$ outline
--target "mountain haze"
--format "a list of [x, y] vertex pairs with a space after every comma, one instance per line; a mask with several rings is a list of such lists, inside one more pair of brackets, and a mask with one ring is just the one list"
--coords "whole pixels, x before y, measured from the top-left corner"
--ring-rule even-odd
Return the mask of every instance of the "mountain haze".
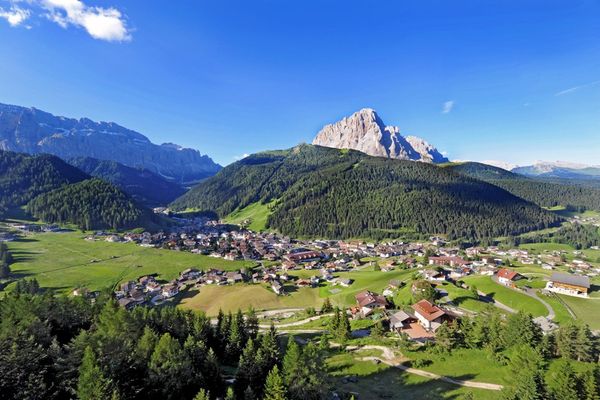
[[144, 168], [175, 182], [194, 182], [215, 174], [221, 167], [206, 155], [202, 155], [196, 150], [182, 147], [170, 143], [159, 145], [153, 144], [146, 136], [112, 122], [95, 122], [87, 118], [75, 119], [55, 116], [51, 114], [37, 109], [10, 105], [0, 104], [0, 149], [32, 154], [47, 153], [66, 159], [78, 157], [91, 157], [102, 160], [112, 160], [133, 168]]
[[373, 156], [397, 159], [439, 163], [449, 161], [436, 148], [421, 138], [414, 136], [401, 136], [399, 127], [393, 126], [386, 126], [374, 109], [365, 108], [338, 122], [327, 125], [321, 130], [311, 144], [342, 149], [354, 149]]

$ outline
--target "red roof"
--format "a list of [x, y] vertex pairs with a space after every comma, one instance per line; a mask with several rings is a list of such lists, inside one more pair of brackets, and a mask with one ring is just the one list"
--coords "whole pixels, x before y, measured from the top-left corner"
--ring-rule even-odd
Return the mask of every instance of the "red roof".
[[429, 321], [432, 321], [446, 314], [445, 312], [436, 306], [432, 304], [427, 300], [424, 299], [411, 306], [416, 312]]
[[499, 278], [504, 278], [509, 280], [513, 280], [517, 275], [520, 275], [515, 271], [510, 270], [505, 268], [504, 268], [497, 272], [498, 279]]
[[363, 307], [375, 304], [376, 306], [383, 307], [387, 307], [387, 301], [385, 297], [369, 291], [365, 291], [355, 295], [355, 297], [357, 302], [360, 307]]

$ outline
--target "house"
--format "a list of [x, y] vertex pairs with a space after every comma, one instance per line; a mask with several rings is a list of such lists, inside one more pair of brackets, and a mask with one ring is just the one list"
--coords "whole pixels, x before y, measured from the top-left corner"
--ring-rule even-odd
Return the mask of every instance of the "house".
[[455, 267], [462, 266], [469, 263], [462, 258], [457, 256], [443, 256], [439, 257], [429, 257], [429, 265], [439, 265]]
[[370, 291], [364, 291], [354, 296], [363, 316], [367, 316], [372, 313], [376, 309], [385, 309], [388, 305], [387, 299], [383, 296]]
[[118, 300], [118, 305], [128, 310], [132, 309], [134, 307], [138, 304], [137, 302], [130, 298], [122, 298]]
[[278, 281], [274, 281], [271, 283], [271, 287], [274, 292], [278, 295], [280, 295], [284, 294], [284, 288], [282, 284]]
[[291, 253], [284, 256], [284, 260], [296, 263], [301, 262], [307, 262], [319, 260], [321, 259], [322, 255], [321, 253], [314, 251], [298, 251], [300, 252]]
[[227, 282], [232, 284], [239, 283], [244, 281], [244, 277], [241, 273], [231, 271], [233, 272], [229, 272], [226, 274]]
[[515, 271], [504, 268], [500, 270], [499, 270], [497, 274], [497, 278], [499, 283], [506, 286], [513, 286], [514, 284], [513, 282], [523, 277], [520, 274]]
[[164, 286], [161, 293], [164, 298], [170, 298], [175, 296], [179, 293], [179, 289], [177, 285], [175, 284], [169, 284]]
[[564, 273], [554, 272], [546, 285], [546, 290], [552, 291], [554, 292], [572, 296], [587, 297], [590, 286], [590, 280], [587, 276]]
[[349, 287], [353, 282], [353, 280], [348, 278], [343, 278], [338, 281], [341, 286], [345, 287]]
[[390, 329], [398, 331], [408, 328], [411, 322], [416, 322], [416, 318], [414, 316], [410, 315], [404, 311], [399, 311], [389, 316], [389, 321]]
[[427, 300], [424, 299], [412, 305], [415, 315], [420, 325], [424, 327], [428, 331], [435, 331], [441, 324], [444, 320], [446, 313], [445, 311], [434, 305]]
[[429, 281], [442, 282], [446, 280], [446, 276], [445, 271], [441, 271], [433, 269], [431, 270], [423, 270], [421, 273], [424, 278], [425, 279]]

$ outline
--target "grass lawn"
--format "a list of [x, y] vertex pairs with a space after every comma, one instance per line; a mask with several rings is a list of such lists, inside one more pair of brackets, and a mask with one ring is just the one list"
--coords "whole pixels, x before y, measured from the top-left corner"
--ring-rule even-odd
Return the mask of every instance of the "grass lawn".
[[536, 300], [528, 296], [494, 282], [490, 276], [471, 276], [462, 279], [468, 284], [477, 286], [476, 287], [481, 291], [498, 301], [514, 309], [527, 312], [533, 315], [534, 317], [547, 315], [547, 311], [543, 304]]
[[422, 359], [432, 361], [429, 365], [419, 368], [437, 374], [464, 380], [471, 380], [491, 383], [504, 384], [505, 380], [509, 378], [509, 371], [507, 367], [500, 364], [490, 356], [487, 351], [478, 349], [458, 349], [449, 354], [437, 354], [420, 348], [413, 351], [405, 351], [404, 356], [411, 360]]
[[551, 305], [554, 310], [556, 315], [554, 321], [560, 324], [562, 324], [573, 320], [572, 316], [570, 315], [565, 306], [559, 299], [556, 294], [552, 293], [548, 295], [544, 295], [538, 292], [538, 296]]
[[225, 312], [231, 311], [234, 312], [240, 309], [245, 310], [250, 307], [254, 307], [256, 311], [274, 309], [315, 307], [317, 308], [321, 306], [323, 299], [319, 298], [319, 291], [316, 289], [304, 288], [296, 289], [288, 295], [284, 296], [277, 296], [266, 284], [238, 284], [223, 286], [209, 285], [201, 287], [199, 290], [191, 290], [188, 295], [184, 296], [180, 303], [181, 307], [198, 310], [202, 310], [212, 316], [217, 314], [220, 308]]
[[239, 225], [243, 224], [246, 220], [251, 222], [247, 225], [248, 229], [258, 232], [266, 230], [266, 224], [268, 216], [271, 214], [270, 206], [274, 204], [274, 201], [267, 204], [263, 204], [260, 202], [253, 203], [242, 209], [236, 210], [224, 218], [227, 223]]
[[[354, 280], [354, 282], [348, 287], [326, 285], [319, 288], [321, 297], [330, 297], [331, 301], [334, 305], [345, 306], [355, 305], [356, 301], [354, 296], [358, 293], [365, 290], [370, 290], [381, 294], [384, 289], [388, 286], [390, 280], [399, 280], [401, 281], [408, 280], [415, 271], [407, 270], [395, 270], [388, 272], [362, 270], [364, 271], [346, 272], [333, 275]], [[334, 293], [331, 292], [333, 289]]]
[[[327, 361], [327, 365], [331, 379], [332, 386], [339, 391], [358, 394], [357, 398], [369, 400], [382, 399], [455, 399], [460, 398], [469, 392], [473, 393], [473, 398], [479, 400], [494, 400], [500, 398], [500, 393], [492, 391], [478, 389], [464, 388], [451, 384], [406, 373], [382, 363], [377, 365], [371, 361], [363, 361], [356, 359], [369, 355], [366, 351], [354, 354], [340, 352], [331, 354]], [[357, 376], [357, 382], [343, 381], [345, 376]]]
[[600, 299], [586, 299], [563, 295], [559, 295], [562, 300], [567, 304], [576, 315], [578, 319], [580, 319], [589, 325], [592, 330], [600, 330]]
[[42, 287], [62, 292], [68, 292], [77, 287], [86, 287], [92, 290], [98, 290], [148, 274], [158, 274], [158, 279], [167, 280], [175, 278], [183, 270], [190, 267], [205, 269], [214, 267], [226, 270], [232, 270], [253, 266], [253, 262], [236, 262], [184, 252], [147, 248], [143, 248], [134, 244], [112, 243], [102, 241], [90, 242], [83, 239], [85, 235], [79, 232], [47, 233], [34, 234], [20, 240], [8, 243], [9, 248], [15, 259], [15, 263], [11, 265], [12, 272], [20, 277], [35, 277]]
[[574, 249], [573, 247], [567, 244], [555, 243], [530, 243], [526, 244], [522, 244], [518, 247], [525, 250], [532, 251], [542, 253], [545, 251], [573, 251]]
[[450, 299], [459, 307], [468, 310], [468, 311], [479, 312], [483, 311], [486, 307], [487, 303], [476, 299], [472, 297], [471, 291], [456, 286], [448, 282], [444, 282], [439, 288], [447, 291]]

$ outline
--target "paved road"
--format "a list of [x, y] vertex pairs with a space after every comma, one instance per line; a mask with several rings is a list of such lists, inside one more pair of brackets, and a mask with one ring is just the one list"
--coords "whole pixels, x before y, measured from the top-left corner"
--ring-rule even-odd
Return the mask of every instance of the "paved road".
[[502, 303], [501, 303], [489, 296], [485, 293], [481, 291], [478, 290], [478, 295], [480, 296], [480, 300], [484, 302], [489, 303], [493, 305], [498, 308], [502, 309], [510, 313], [516, 313], [518, 312], [514, 309]]
[[[533, 288], [527, 289], [525, 291], [517, 289], [511, 287], [507, 287], [510, 289], [517, 292], [522, 293], [538, 301], [544, 305], [548, 311], [548, 315], [545, 317], [550, 320], [553, 320], [556, 316], [552, 306], [542, 299], [537, 295], [537, 291]], [[491, 277], [493, 278], [494, 282], [500, 285], [498, 281], [496, 276]]]

